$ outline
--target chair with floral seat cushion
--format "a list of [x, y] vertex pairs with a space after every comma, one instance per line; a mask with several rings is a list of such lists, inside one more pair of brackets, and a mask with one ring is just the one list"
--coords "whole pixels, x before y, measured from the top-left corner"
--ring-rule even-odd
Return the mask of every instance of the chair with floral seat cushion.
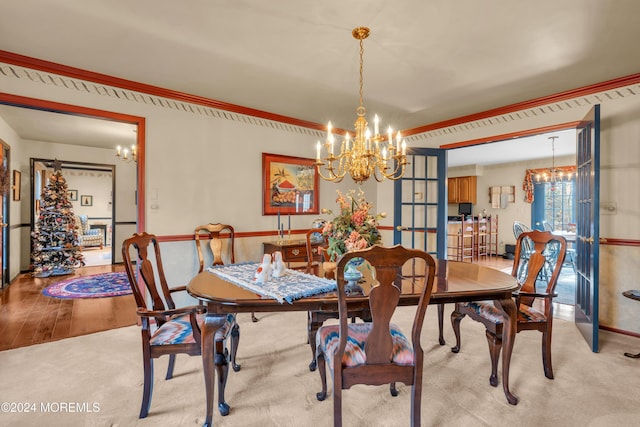
[[[139, 417], [144, 419], [149, 413], [153, 389], [153, 359], [169, 354], [168, 368], [165, 379], [172, 379], [176, 354], [201, 355], [201, 326], [204, 320], [205, 310], [203, 306], [191, 306], [176, 308], [172, 295], [177, 292], [186, 291], [186, 286], [169, 288], [164, 274], [159, 246], [155, 235], [144, 232], [132, 236], [123, 242], [122, 251], [125, 268], [136, 303], [141, 326], [142, 348], [144, 377], [142, 402]], [[228, 352], [226, 345], [227, 338], [236, 325], [234, 316], [221, 316], [219, 320], [221, 325], [214, 338], [214, 353], [219, 385], [226, 383]], [[224, 400], [224, 393], [219, 393], [219, 409], [224, 416], [228, 412], [228, 406]], [[219, 387], [221, 391], [225, 388]]]
[[[307, 257], [307, 264], [306, 273], [333, 279], [335, 272], [335, 263], [327, 262], [325, 258], [327, 243], [326, 238], [316, 229], [311, 229], [306, 232], [306, 253], [312, 255]], [[309, 371], [315, 371], [317, 366], [316, 355], [316, 334], [318, 329], [326, 320], [338, 318], [338, 312], [334, 310], [315, 310], [308, 312], [308, 340], [312, 354], [312, 358], [309, 367]], [[358, 317], [365, 321], [370, 321], [371, 317], [368, 309], [363, 308], [349, 311], [352, 322], [355, 322]]]
[[98, 246], [102, 249], [105, 241], [102, 229], [91, 229], [86, 215], [76, 215], [75, 219], [76, 221], [76, 227], [78, 230], [78, 235], [80, 244], [83, 248], [90, 247], [94, 247]]
[[[547, 378], [554, 379], [551, 360], [551, 345], [553, 310], [552, 300], [556, 295], [555, 288], [565, 256], [567, 244], [565, 238], [546, 231], [535, 230], [520, 233], [517, 241], [512, 275], [522, 284], [520, 290], [514, 294], [517, 310], [517, 333], [526, 330], [536, 330], [542, 332], [542, 353], [544, 373]], [[460, 322], [466, 315], [485, 325], [491, 360], [492, 370], [489, 383], [493, 386], [498, 385], [497, 368], [498, 360], [502, 344], [503, 315], [491, 302], [479, 301], [475, 302], [457, 303], [451, 315], [453, 329], [456, 337], [456, 346], [452, 348], [453, 353], [458, 353], [461, 347]], [[541, 276], [540, 272], [545, 268], [551, 268], [550, 274]], [[521, 244], [526, 238], [532, 245]], [[522, 269], [522, 264], [526, 264], [526, 268]]]
[[[411, 426], [420, 426], [420, 415], [424, 354], [420, 342], [421, 331], [433, 287], [435, 268], [434, 259], [426, 252], [414, 249], [407, 249], [399, 245], [389, 248], [376, 245], [370, 248], [346, 253], [338, 261], [336, 269], [339, 317], [339, 324], [323, 326], [317, 331], [317, 361], [323, 389], [317, 395], [317, 400], [325, 400], [327, 393], [326, 370], [327, 364], [333, 379], [334, 425], [342, 426], [342, 390], [351, 388], [355, 384], [377, 385], [390, 384], [391, 394], [396, 396], [395, 382], [411, 385]], [[422, 291], [419, 302], [414, 308], [415, 312], [410, 337], [406, 336], [391, 320], [400, 300], [401, 287], [414, 286]], [[352, 289], [347, 289], [344, 272], [349, 260], [359, 257], [372, 269], [371, 282], [363, 284], [363, 288], [370, 289], [364, 302], [361, 293], [352, 294]], [[358, 323], [348, 323], [350, 299], [352, 304], [367, 305], [371, 313], [372, 322]]]

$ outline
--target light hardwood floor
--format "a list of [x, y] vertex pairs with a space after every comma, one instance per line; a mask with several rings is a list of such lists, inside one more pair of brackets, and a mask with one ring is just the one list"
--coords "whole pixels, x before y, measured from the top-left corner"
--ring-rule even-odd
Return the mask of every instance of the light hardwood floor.
[[[60, 276], [45, 278], [34, 278], [25, 273], [20, 275], [6, 288], [0, 292], [0, 350], [4, 350], [32, 345], [132, 325], [137, 321], [135, 300], [132, 295], [109, 298], [85, 299], [58, 299], [44, 296], [41, 291], [49, 285], [72, 276]], [[88, 275], [116, 271], [124, 271], [124, 265], [106, 265], [78, 268], [75, 275]]]

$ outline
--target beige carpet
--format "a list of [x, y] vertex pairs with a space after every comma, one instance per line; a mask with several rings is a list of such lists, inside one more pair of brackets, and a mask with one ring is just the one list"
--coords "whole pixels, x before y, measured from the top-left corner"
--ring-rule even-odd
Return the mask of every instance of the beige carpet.
[[[601, 333], [601, 351], [598, 355], [591, 352], [571, 322], [555, 321], [553, 346], [555, 381], [544, 378], [540, 353], [540, 333], [524, 332], [517, 335], [511, 369], [511, 389], [521, 399], [517, 407], [507, 404], [501, 387], [493, 388], [488, 383], [490, 366], [483, 326], [468, 319], [462, 321], [463, 347], [459, 355], [449, 352], [453, 337], [449, 324], [445, 330], [446, 346], [437, 345], [436, 310], [430, 306], [423, 336], [425, 351], [425, 383], [422, 406], [423, 426], [633, 426], [640, 420], [640, 361], [623, 357], [625, 351], [640, 352], [640, 339], [605, 332]], [[141, 350], [138, 328], [134, 326], [60, 341], [0, 352], [0, 402], [36, 403], [35, 413], [12, 413], [0, 412], [0, 426], [202, 426], [205, 408], [201, 361], [198, 357], [178, 356], [174, 380], [164, 381], [167, 357], [156, 362], [155, 385], [150, 414], [145, 420], [138, 420], [142, 381]], [[232, 408], [227, 418], [214, 413], [214, 426], [332, 426], [332, 399], [319, 403], [314, 396], [320, 386], [318, 372], [308, 372], [310, 351], [306, 342], [306, 313], [265, 314], [258, 323], [251, 323], [248, 315], [240, 315], [241, 337], [238, 358], [243, 370], [230, 374], [226, 397]], [[401, 384], [399, 397], [390, 397], [387, 387], [357, 386], [344, 392], [344, 426], [403, 426], [409, 424], [409, 390]], [[88, 405], [93, 411], [68, 412], [59, 409], [66, 402]], [[408, 325], [406, 309], [402, 309], [398, 323]], [[41, 404], [50, 405], [49, 412], [43, 412]]]

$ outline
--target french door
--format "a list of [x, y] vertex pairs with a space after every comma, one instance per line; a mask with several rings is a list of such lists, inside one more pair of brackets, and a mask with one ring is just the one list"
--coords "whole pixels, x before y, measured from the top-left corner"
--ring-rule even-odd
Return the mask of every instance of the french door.
[[440, 259], [444, 259], [446, 255], [447, 189], [447, 159], [446, 150], [431, 148], [413, 148], [407, 155], [408, 166], [403, 177], [395, 181], [394, 190], [394, 244], [401, 244], [405, 247], [420, 249], [425, 251]]
[[600, 106], [596, 104], [581, 122], [577, 129], [576, 219], [577, 226], [576, 233], [576, 292], [575, 323], [594, 353], [598, 352], [599, 346], [598, 342], [599, 288], [598, 284], [599, 274], [599, 230], [600, 174]]

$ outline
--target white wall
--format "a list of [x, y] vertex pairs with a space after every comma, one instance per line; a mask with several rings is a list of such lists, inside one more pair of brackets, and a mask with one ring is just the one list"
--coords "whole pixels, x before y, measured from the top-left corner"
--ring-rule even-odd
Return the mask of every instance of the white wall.
[[[78, 195], [77, 200], [71, 202], [73, 206], [74, 213], [78, 215], [85, 215], [89, 217], [112, 218], [112, 175], [111, 171], [86, 170], [71, 169], [63, 168], [62, 172], [67, 182], [68, 190], [75, 190]], [[81, 202], [84, 195], [91, 196], [91, 206], [83, 206]]]

